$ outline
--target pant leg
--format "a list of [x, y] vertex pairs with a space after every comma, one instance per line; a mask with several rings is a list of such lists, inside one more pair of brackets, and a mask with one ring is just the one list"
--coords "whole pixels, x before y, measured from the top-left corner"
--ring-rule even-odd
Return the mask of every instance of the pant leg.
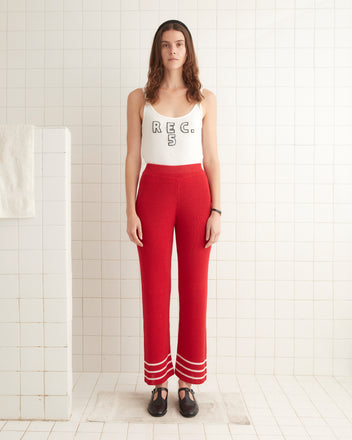
[[139, 256], [141, 276], [143, 311], [144, 346], [144, 380], [147, 384], [154, 385], [164, 382], [174, 374], [174, 370], [171, 357], [170, 340], [169, 317], [171, 286], [171, 261], [176, 201], [174, 188], [175, 184], [173, 180], [149, 173], [145, 170], [141, 178], [136, 203], [136, 211], [141, 221], [143, 236], [143, 247], [137, 246]]
[[175, 227], [178, 258], [179, 315], [178, 343], [175, 369], [175, 373], [179, 379], [189, 383], [198, 384], [205, 382], [207, 375], [206, 311], [207, 305], [208, 266], [211, 247], [205, 248], [206, 223], [210, 214], [211, 198], [209, 184], [206, 174], [204, 170], [200, 172], [183, 178], [180, 184]]

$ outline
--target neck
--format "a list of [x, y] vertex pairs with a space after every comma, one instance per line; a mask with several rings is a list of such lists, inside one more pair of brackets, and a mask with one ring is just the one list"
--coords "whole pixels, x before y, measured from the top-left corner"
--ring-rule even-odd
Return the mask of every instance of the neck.
[[165, 70], [164, 76], [161, 84], [160, 85], [161, 88], [169, 89], [171, 90], [180, 89], [185, 87], [185, 84], [182, 77], [182, 67], [178, 69], [169, 70]]

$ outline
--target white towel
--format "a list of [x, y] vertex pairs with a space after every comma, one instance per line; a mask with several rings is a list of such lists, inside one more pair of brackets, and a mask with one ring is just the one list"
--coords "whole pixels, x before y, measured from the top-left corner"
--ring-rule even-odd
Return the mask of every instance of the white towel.
[[0, 217], [7, 218], [16, 218], [35, 217], [34, 171], [34, 133], [35, 127], [32, 125], [19, 125], [0, 125]]

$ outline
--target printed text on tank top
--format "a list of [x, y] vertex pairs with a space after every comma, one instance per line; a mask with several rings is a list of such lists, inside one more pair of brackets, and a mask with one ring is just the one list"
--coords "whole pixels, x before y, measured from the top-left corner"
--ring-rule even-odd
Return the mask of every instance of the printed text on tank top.
[[176, 117], [171, 117], [163, 115], [156, 111], [154, 107], [150, 103], [146, 103], [146, 105], [149, 105], [153, 112], [155, 112], [157, 116], [165, 119], [166, 120], [175, 120], [177, 121], [166, 121], [165, 126], [166, 127], [162, 127], [160, 120], [153, 120], [151, 128], [152, 133], [162, 133], [162, 130], [165, 130], [168, 136], [168, 145], [172, 146], [176, 145], [176, 138], [178, 130], [183, 133], [194, 133], [195, 129], [190, 127], [188, 121], [182, 121], [178, 122], [177, 120], [182, 119], [186, 118], [193, 113], [198, 104], [194, 105], [191, 111], [186, 114], [182, 116]]

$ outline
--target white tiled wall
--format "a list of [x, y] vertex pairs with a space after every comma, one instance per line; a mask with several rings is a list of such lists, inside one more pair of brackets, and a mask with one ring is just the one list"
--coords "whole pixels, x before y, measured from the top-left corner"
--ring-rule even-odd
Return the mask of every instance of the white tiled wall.
[[70, 417], [72, 405], [72, 293], [71, 218], [71, 135], [67, 128], [47, 128], [35, 127], [35, 218], [0, 218], [0, 419], [34, 419], [65, 420]]
[[[351, 268], [352, 252], [351, 201], [352, 160], [351, 137], [352, 91], [352, 0], [187, 0], [171, 1], [123, 0], [69, 1], [1, 1], [0, 86], [0, 122], [24, 121], [38, 125], [67, 125], [72, 133], [72, 221], [74, 318], [73, 323], [73, 361], [75, 371], [143, 371], [143, 344], [141, 294], [137, 251], [126, 235], [124, 164], [126, 149], [126, 99], [130, 91], [145, 84], [152, 40], [159, 23], [170, 18], [179, 18], [191, 29], [198, 58], [202, 84], [218, 95], [218, 146], [221, 165], [223, 222], [220, 240], [212, 249], [209, 274], [208, 351], [209, 373], [350, 374], [352, 369]], [[177, 330], [177, 267], [174, 247], [171, 316], [173, 356], [175, 352]]]

